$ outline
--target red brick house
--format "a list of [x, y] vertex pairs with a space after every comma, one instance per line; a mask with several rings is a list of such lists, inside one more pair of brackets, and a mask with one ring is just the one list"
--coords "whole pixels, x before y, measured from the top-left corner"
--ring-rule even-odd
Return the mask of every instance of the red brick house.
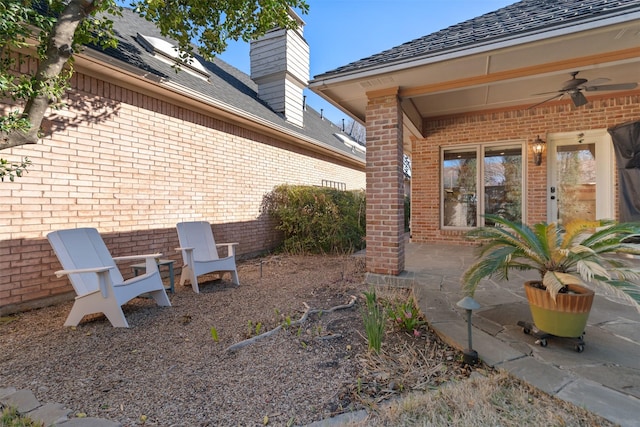
[[[367, 126], [367, 270], [374, 274], [397, 275], [404, 270], [404, 237], [402, 207], [402, 155], [409, 154], [412, 162], [411, 203], [411, 241], [468, 244], [462, 236], [470, 228], [484, 225], [484, 213], [497, 213], [529, 223], [541, 221], [565, 221], [575, 216], [595, 218], [619, 218], [620, 205], [630, 194], [620, 194], [612, 141], [608, 128], [640, 120], [640, 3], [634, 0], [524, 0], [314, 77], [309, 88]], [[537, 156], [532, 150], [543, 140], [543, 152]]]
[[[153, 25], [127, 10], [121, 18], [114, 18], [119, 48], [105, 51], [89, 48], [77, 55], [73, 80], [65, 109], [48, 113], [42, 143], [2, 151], [2, 157], [15, 162], [26, 156], [34, 163], [23, 178], [0, 184], [0, 197], [3, 207], [0, 213], [0, 314], [72, 297], [72, 289], [65, 278], [56, 279], [53, 272], [61, 268], [45, 237], [52, 230], [87, 226], [97, 228], [114, 256], [139, 253], [162, 252], [166, 258], [180, 260], [175, 224], [180, 221], [205, 220], [212, 223], [217, 240], [239, 242], [237, 254], [246, 256], [276, 247], [280, 238], [272, 222], [259, 211], [263, 196], [279, 184], [326, 185], [349, 189], [365, 189], [365, 150], [304, 102], [303, 90], [309, 78], [309, 49], [303, 37], [303, 27], [295, 31], [274, 30], [251, 45], [251, 77], [218, 59], [208, 63], [197, 57], [178, 72], [172, 68], [176, 52]], [[0, 108], [12, 108], [6, 101]]]

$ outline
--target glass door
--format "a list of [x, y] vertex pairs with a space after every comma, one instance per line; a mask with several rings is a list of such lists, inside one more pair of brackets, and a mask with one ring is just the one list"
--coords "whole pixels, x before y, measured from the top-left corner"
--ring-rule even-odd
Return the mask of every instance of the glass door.
[[524, 167], [523, 142], [512, 142], [449, 148], [443, 149], [442, 166], [442, 226], [468, 228], [486, 225], [494, 225], [489, 221], [485, 221], [485, 214], [493, 214], [515, 221], [523, 221], [523, 173]]
[[612, 144], [609, 135], [604, 131], [579, 132], [568, 134], [549, 135], [548, 152], [549, 165], [548, 212], [548, 221], [563, 224], [575, 219], [594, 220], [598, 219], [613, 218], [613, 165]]

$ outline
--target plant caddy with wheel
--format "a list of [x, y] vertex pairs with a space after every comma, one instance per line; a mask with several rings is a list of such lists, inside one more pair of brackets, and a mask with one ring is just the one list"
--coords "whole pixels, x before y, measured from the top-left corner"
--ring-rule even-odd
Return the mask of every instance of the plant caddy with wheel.
[[[611, 220], [584, 221], [579, 219], [562, 226], [553, 223], [538, 223], [531, 226], [511, 221], [496, 215], [485, 215], [487, 222], [496, 225], [477, 228], [467, 233], [467, 237], [481, 241], [476, 260], [463, 274], [462, 281], [466, 294], [473, 296], [481, 280], [494, 276], [499, 279], [509, 280], [509, 272], [513, 270], [521, 271], [536, 270], [540, 273], [540, 280], [525, 282], [525, 290], [535, 327], [546, 334], [541, 335], [540, 345], [546, 346], [546, 335], [579, 339], [575, 349], [580, 352], [585, 348], [582, 339], [594, 296], [594, 289], [629, 300], [640, 312], [640, 269], [631, 267], [629, 255], [634, 256], [640, 255], [640, 244], [629, 243], [640, 237], [640, 223], [617, 223]], [[527, 334], [532, 328], [521, 322]]]

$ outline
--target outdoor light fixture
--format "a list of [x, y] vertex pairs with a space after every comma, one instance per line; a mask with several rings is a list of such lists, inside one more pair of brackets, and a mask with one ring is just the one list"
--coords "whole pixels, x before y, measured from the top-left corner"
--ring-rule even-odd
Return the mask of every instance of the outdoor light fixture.
[[536, 166], [540, 166], [542, 162], [542, 155], [546, 143], [541, 138], [540, 140], [539, 134], [531, 144], [532, 149], [534, 156], [534, 161]]
[[468, 335], [468, 347], [463, 353], [463, 360], [466, 364], [471, 365], [475, 365], [478, 361], [478, 353], [473, 349], [472, 342], [472, 326], [471, 319], [472, 311], [480, 308], [480, 304], [472, 298], [468, 296], [466, 296], [455, 305], [462, 308], [466, 310], [467, 317]]

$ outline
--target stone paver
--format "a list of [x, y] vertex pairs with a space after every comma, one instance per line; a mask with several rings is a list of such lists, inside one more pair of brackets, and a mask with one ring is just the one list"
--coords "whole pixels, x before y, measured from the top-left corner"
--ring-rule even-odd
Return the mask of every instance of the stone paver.
[[594, 412], [613, 422], [620, 424], [621, 426], [636, 427], [640, 425], [640, 400], [631, 396], [603, 386], [599, 383], [582, 379], [578, 379], [567, 386], [556, 395], [558, 397]]
[[327, 419], [311, 423], [304, 427], [339, 427], [344, 425], [348, 423], [362, 423], [366, 420], [368, 415], [366, 409], [342, 414]]
[[60, 404], [53, 403], [41, 404], [30, 390], [21, 390], [10, 387], [0, 389], [0, 404], [16, 408], [18, 412], [29, 417], [33, 420], [42, 423], [46, 426], [65, 427], [122, 427], [120, 423], [98, 418], [67, 418], [71, 411]]
[[[584, 353], [575, 352], [575, 340], [550, 337], [546, 348], [536, 344], [536, 337], [524, 334], [517, 321], [531, 321], [523, 291], [523, 282], [532, 278], [531, 274], [515, 272], [509, 282], [483, 281], [473, 297], [482, 305], [472, 316], [473, 346], [483, 361], [499, 369], [504, 369], [543, 391], [583, 407], [624, 427], [640, 427], [640, 315], [634, 307], [615, 299], [596, 296], [585, 334]], [[454, 304], [464, 296], [461, 289], [460, 278], [463, 271], [474, 260], [472, 248], [448, 245], [410, 243], [406, 245], [405, 276], [414, 278], [413, 289], [418, 305], [430, 324], [449, 344], [462, 350], [468, 347], [466, 315]], [[376, 283], [385, 283], [381, 278]]]
[[498, 366], [499, 369], [504, 369], [522, 380], [547, 393], [552, 395], [557, 393], [574, 379], [573, 375], [558, 368], [535, 359], [531, 357], [524, 357], [519, 359], [508, 361]]
[[6, 395], [2, 400], [7, 406], [15, 407], [20, 413], [27, 413], [39, 407], [40, 404], [33, 393], [29, 390], [16, 390], [14, 393]]

